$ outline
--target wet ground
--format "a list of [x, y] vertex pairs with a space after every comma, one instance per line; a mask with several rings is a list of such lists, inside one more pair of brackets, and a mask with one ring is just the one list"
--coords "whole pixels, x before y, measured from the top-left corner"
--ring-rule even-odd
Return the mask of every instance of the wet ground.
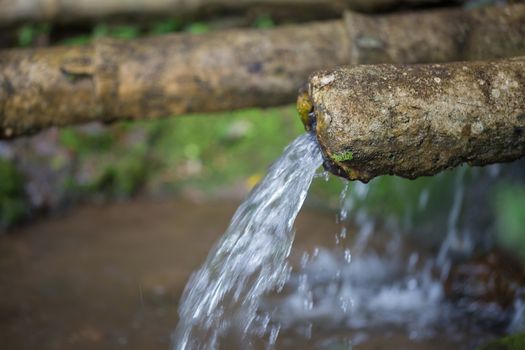
[[[138, 350], [169, 349], [169, 337], [177, 322], [177, 303], [190, 273], [203, 262], [212, 244], [225, 229], [238, 204], [234, 202], [197, 202], [183, 199], [164, 201], [143, 200], [71, 210], [62, 216], [42, 221], [0, 237], [0, 341], [2, 349], [120, 349]], [[334, 235], [339, 229], [334, 220], [335, 214], [305, 208], [300, 215], [297, 224], [298, 232], [294, 250], [296, 255], [323, 242], [333, 246]], [[368, 333], [367, 341], [353, 347], [357, 350], [429, 350], [466, 348], [452, 339], [429, 340], [413, 342], [395, 329], [378, 329]], [[349, 349], [344, 340], [349, 333], [343, 328], [316, 329], [312, 339], [308, 340], [291, 332], [279, 338], [277, 349]]]
[[[80, 208], [70, 211], [62, 217], [40, 222], [0, 237], [0, 337], [3, 349], [116, 349], [120, 347], [128, 349], [167, 349], [170, 335], [177, 322], [177, 303], [190, 273], [203, 262], [212, 244], [225, 229], [238, 204], [234, 202], [197, 203], [187, 200], [165, 201], [142, 201], [105, 206]], [[334, 216], [307, 211], [298, 220], [298, 230], [323, 233], [333, 231], [335, 226]]]

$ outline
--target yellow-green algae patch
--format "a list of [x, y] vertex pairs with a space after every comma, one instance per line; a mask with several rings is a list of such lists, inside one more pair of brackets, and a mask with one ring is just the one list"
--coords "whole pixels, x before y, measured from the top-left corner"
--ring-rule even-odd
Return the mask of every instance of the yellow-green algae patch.
[[334, 154], [331, 155], [331, 159], [335, 161], [336, 162], [340, 162], [349, 161], [353, 159], [353, 153], [350, 151], [345, 151], [341, 152]]
[[300, 118], [304, 126], [307, 131], [310, 131], [310, 124], [309, 115], [313, 108], [313, 105], [311, 100], [307, 92], [306, 91], [299, 94], [297, 100], [297, 110], [300, 116]]

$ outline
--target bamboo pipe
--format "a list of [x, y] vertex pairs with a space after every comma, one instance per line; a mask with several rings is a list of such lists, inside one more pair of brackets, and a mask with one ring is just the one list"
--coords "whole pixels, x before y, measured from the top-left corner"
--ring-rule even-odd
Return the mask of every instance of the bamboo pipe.
[[447, 4], [464, 2], [460, 0], [62, 0], [58, 1], [42, 0], [0, 0], [0, 25], [8, 25], [28, 21], [42, 21], [62, 23], [69, 23], [86, 20], [96, 21], [107, 17], [122, 16], [143, 17], [170, 16], [181, 19], [196, 18], [215, 13], [269, 13], [284, 16], [319, 18], [335, 17], [340, 15], [345, 9], [355, 9], [365, 11], [375, 11], [404, 6], [419, 6], [443, 3]]
[[326, 158], [325, 166], [334, 173], [352, 180], [367, 182], [378, 175], [395, 175], [411, 179], [421, 176], [428, 176], [461, 164], [482, 165], [515, 160], [525, 155], [525, 57], [504, 60], [420, 65], [398, 65], [386, 64], [345, 67], [313, 74], [309, 80], [308, 97], [303, 96], [302, 107], [309, 102], [312, 109], [309, 122], [310, 127], [316, 134]]
[[197, 112], [209, 112], [257, 106], [262, 107], [284, 104], [293, 101], [298, 89], [313, 71], [345, 64], [379, 62], [433, 62], [506, 56], [518, 53], [525, 54], [525, 5], [470, 10], [451, 9], [381, 16], [367, 16], [347, 12], [345, 20], [279, 27], [269, 30], [232, 30], [197, 36], [183, 34], [127, 41], [105, 39], [83, 47], [59, 47], [39, 49], [9, 50], [0, 53], [0, 139], [28, 134], [50, 126], [60, 126], [91, 121], [109, 121], [127, 119], [140, 119]]

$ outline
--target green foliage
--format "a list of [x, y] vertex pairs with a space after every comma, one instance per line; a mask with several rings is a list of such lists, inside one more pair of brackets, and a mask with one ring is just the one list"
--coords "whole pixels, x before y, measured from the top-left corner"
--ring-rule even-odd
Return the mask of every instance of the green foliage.
[[4, 159], [0, 159], [0, 195], [6, 195], [8, 196], [17, 195], [23, 192], [23, 183], [22, 179], [20, 175], [17, 171], [13, 164]]
[[123, 39], [133, 39], [138, 37], [142, 35], [142, 30], [139, 26], [135, 25], [110, 25], [101, 23], [96, 25], [95, 25], [90, 34], [85, 34], [72, 36], [61, 40], [59, 44], [68, 45], [85, 45], [91, 43], [93, 39], [105, 37], [109, 37]]
[[519, 334], [514, 334], [492, 342], [482, 347], [478, 348], [478, 350], [521, 350], [525, 349], [525, 333], [521, 333]]
[[[106, 37], [125, 39], [132, 39], [146, 35], [153, 36], [182, 31], [188, 32], [194, 34], [201, 34], [211, 32], [210, 23], [200, 21], [187, 23], [185, 24], [178, 19], [170, 18], [165, 18], [156, 20], [146, 24], [131, 24], [127, 25], [106, 23], [99, 23], [94, 26], [91, 31], [83, 34], [70, 36], [60, 40], [58, 43], [64, 45], [87, 45], [97, 38]], [[47, 34], [51, 31], [49, 24], [26, 24], [19, 29], [18, 36], [18, 45], [22, 47], [28, 47], [33, 44], [38, 35]], [[261, 15], [254, 20], [253, 26], [257, 28], [267, 28], [274, 27], [275, 23], [269, 15]]]
[[123, 39], [132, 39], [138, 37], [140, 34], [140, 30], [138, 26], [132, 25], [112, 25], [112, 26], [104, 24], [97, 24], [93, 30], [93, 34], [92, 34], [94, 38], [103, 37], [111, 37]]
[[132, 195], [146, 185], [150, 191], [164, 193], [184, 188], [188, 186], [205, 191], [213, 191], [226, 186], [240, 186], [248, 188], [263, 175], [267, 168], [281, 153], [283, 148], [295, 137], [303, 131], [293, 106], [266, 110], [254, 109], [225, 113], [166, 118], [160, 120], [118, 123], [108, 128], [100, 128], [89, 131], [77, 128], [65, 128], [60, 131], [59, 140], [61, 144], [74, 154], [78, 165], [77, 174], [70, 177], [66, 182], [70, 192], [81, 194], [100, 193], [116, 197]]
[[18, 45], [22, 47], [26, 47], [30, 46], [33, 42], [34, 38], [36, 34], [33, 25], [27, 24], [20, 28], [18, 35]]
[[513, 184], [503, 184], [496, 188], [494, 204], [498, 229], [498, 238], [503, 247], [511, 250], [525, 258], [525, 186]]
[[194, 34], [201, 34], [206, 33], [210, 31], [209, 25], [207, 23], [203, 22], [195, 22], [188, 25], [184, 28], [184, 31]]
[[459, 168], [452, 171], [447, 171], [432, 177], [422, 177], [415, 180], [410, 180], [392, 176], [382, 176], [374, 179], [366, 185], [356, 181], [347, 182], [334, 176], [329, 176], [326, 181], [314, 181], [311, 190], [312, 195], [323, 201], [320, 205], [328, 204], [335, 209], [341, 205], [339, 196], [346, 183], [348, 187], [348, 195], [347, 199], [351, 199], [354, 213], [360, 209], [365, 209], [367, 214], [383, 223], [388, 223], [390, 228], [395, 229], [397, 228], [405, 232], [412, 232], [421, 237], [422, 242], [429, 245], [435, 244], [442, 240], [443, 234], [443, 223], [447, 221], [455, 191], [443, 190], [444, 188], [453, 189], [457, 180], [462, 175], [457, 172], [464, 172], [464, 182], [468, 183], [472, 176], [469, 168]]
[[255, 20], [253, 24], [253, 26], [257, 28], [264, 29], [275, 27], [275, 23], [272, 18], [268, 15], [259, 15]]
[[[448, 172], [439, 177], [435, 178], [425, 177], [414, 180], [409, 180], [391, 176], [383, 176], [375, 179], [371, 182], [367, 196], [359, 204], [367, 207], [368, 211], [380, 218], [385, 219], [389, 217], [396, 218], [404, 229], [408, 230], [433, 218], [446, 216], [448, 213], [448, 205], [441, 206], [445, 203], [450, 203], [451, 199], [447, 197], [447, 191], [443, 192], [442, 188], [451, 186], [453, 182], [454, 173]], [[425, 203], [423, 197], [426, 190], [428, 198], [432, 198], [432, 201]]]
[[23, 180], [21, 174], [16, 169], [13, 164], [0, 158], [0, 228], [5, 228], [21, 220], [26, 214], [26, 206], [24, 200]]
[[59, 139], [62, 145], [66, 146], [69, 150], [82, 155], [86, 153], [110, 151], [113, 145], [114, 140], [111, 134], [107, 132], [87, 133], [83, 132], [79, 132], [73, 127], [60, 129]]
[[160, 35], [181, 30], [182, 28], [181, 22], [175, 19], [166, 19], [164, 20], [160, 20], [156, 22], [153, 23], [149, 31], [150, 36], [151, 35]]
[[276, 159], [291, 139], [302, 132], [300, 124], [295, 115], [294, 107], [287, 107], [264, 110], [254, 109], [211, 115], [194, 115], [190, 117], [177, 117], [163, 120], [158, 122], [158, 133], [152, 145], [152, 153], [158, 165], [162, 168], [164, 173], [173, 174], [179, 180], [171, 183], [179, 186], [184, 183], [198, 186], [204, 189], [212, 189], [220, 186], [231, 185], [254, 174], [262, 175], [268, 165]]
[[18, 45], [21, 47], [27, 47], [31, 46], [39, 35], [48, 34], [50, 30], [49, 24], [35, 24], [29, 23], [22, 26], [18, 31]]
[[128, 156], [121, 159], [113, 164], [109, 164], [95, 184], [94, 189], [98, 191], [102, 190], [107, 194], [119, 197], [127, 197], [133, 195], [143, 184], [146, 179], [147, 170], [139, 157], [134, 157]]
[[72, 36], [61, 40], [59, 44], [68, 45], [85, 45], [91, 43], [94, 38], [108, 37], [124, 39], [133, 39], [145, 35], [160, 35], [179, 31], [182, 29], [182, 25], [180, 21], [173, 19], [160, 19], [146, 26], [132, 25], [113, 25], [101, 23], [96, 25], [92, 30], [91, 33]]
[[65, 128], [60, 131], [59, 142], [71, 152], [75, 154], [76, 160], [80, 168], [79, 172], [86, 175], [76, 180], [74, 176], [67, 179], [66, 185], [71, 193], [84, 195], [94, 193], [101, 193], [109, 196], [124, 197], [132, 195], [143, 185], [147, 178], [147, 171], [145, 157], [147, 149], [146, 145], [141, 138], [134, 143], [126, 138], [133, 138], [127, 133], [132, 131], [129, 123], [122, 123], [110, 128], [101, 128], [97, 130], [88, 132], [82, 129], [74, 128]]
[[79, 36], [74, 36], [66, 38], [60, 41], [59, 43], [63, 45], [85, 45], [89, 44], [92, 40], [92, 37], [89, 35], [77, 35]]

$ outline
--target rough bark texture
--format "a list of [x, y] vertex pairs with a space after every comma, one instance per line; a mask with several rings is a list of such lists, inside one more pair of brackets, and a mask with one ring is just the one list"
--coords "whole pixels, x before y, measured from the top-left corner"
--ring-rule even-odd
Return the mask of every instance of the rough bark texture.
[[483, 165], [498, 162], [512, 161], [525, 155], [525, 57], [504, 60], [421, 65], [392, 65], [386, 64], [345, 67], [312, 75], [309, 84], [309, 95], [313, 108], [315, 132], [327, 159], [327, 167], [338, 175], [365, 182], [379, 175], [396, 175], [412, 179], [420, 176], [433, 175], [445, 169], [467, 162], [473, 165]]
[[[13, 50], [0, 52], [0, 138], [26, 134], [53, 125], [58, 126], [95, 120], [138, 119], [196, 112], [207, 112], [247, 107], [279, 105], [293, 101], [298, 88], [304, 83], [311, 72], [340, 65], [377, 61], [377, 57], [359, 56], [360, 49], [369, 52], [371, 40], [362, 37], [370, 30], [379, 31], [367, 27], [376, 22], [384, 38], [394, 30], [398, 36], [390, 36], [384, 46], [375, 48], [377, 52], [401, 52], [384, 57], [385, 61], [404, 62], [431, 62], [461, 59], [467, 57], [487, 58], [510, 55], [519, 52], [525, 54], [525, 5], [498, 7], [474, 11], [446, 10], [390, 16], [366, 17], [354, 14], [348, 14], [345, 21], [335, 21], [298, 26], [279, 27], [271, 30], [233, 30], [198, 36], [184, 34], [130, 41], [102, 40], [89, 47], [61, 47], [32, 50]], [[403, 31], [395, 31], [400, 19], [417, 24], [417, 40], [411, 42], [415, 27], [405, 26]], [[466, 45], [454, 45], [460, 32]], [[414, 45], [407, 48], [407, 41]], [[440, 41], [432, 40], [437, 35]]]
[[408, 15], [404, 13], [380, 16], [368, 16], [350, 12], [344, 16], [351, 42], [351, 64], [444, 62], [454, 60], [469, 60], [495, 58], [522, 55], [525, 51], [525, 4], [502, 7], [486, 7], [468, 11], [454, 10], [440, 10], [419, 12]]
[[338, 16], [346, 9], [356, 9], [364, 11], [374, 11], [406, 6], [421, 6], [442, 3], [455, 3], [464, 2], [460, 0], [62, 0], [58, 1], [42, 0], [0, 0], [0, 24], [6, 25], [26, 21], [46, 21], [66, 23], [81, 20], [94, 20], [119, 15], [139, 17], [152, 16], [174, 16], [178, 18], [194, 18], [212, 13], [232, 12], [237, 13], [268, 13], [298, 17], [324, 18], [330, 16]]
[[11, 50], [0, 54], [0, 131], [6, 137], [23, 134], [52, 125], [64, 125], [95, 120], [139, 119], [195, 112], [206, 112], [253, 106], [279, 105], [294, 100], [297, 89], [311, 72], [320, 67], [328, 68], [348, 61], [347, 50], [341, 50], [340, 45], [346, 40], [343, 22], [336, 21], [305, 26], [291, 26], [268, 31], [252, 30], [245, 31], [233, 30], [197, 36], [178, 35], [132, 41], [102, 40], [89, 47], [61, 47], [38, 50]]

